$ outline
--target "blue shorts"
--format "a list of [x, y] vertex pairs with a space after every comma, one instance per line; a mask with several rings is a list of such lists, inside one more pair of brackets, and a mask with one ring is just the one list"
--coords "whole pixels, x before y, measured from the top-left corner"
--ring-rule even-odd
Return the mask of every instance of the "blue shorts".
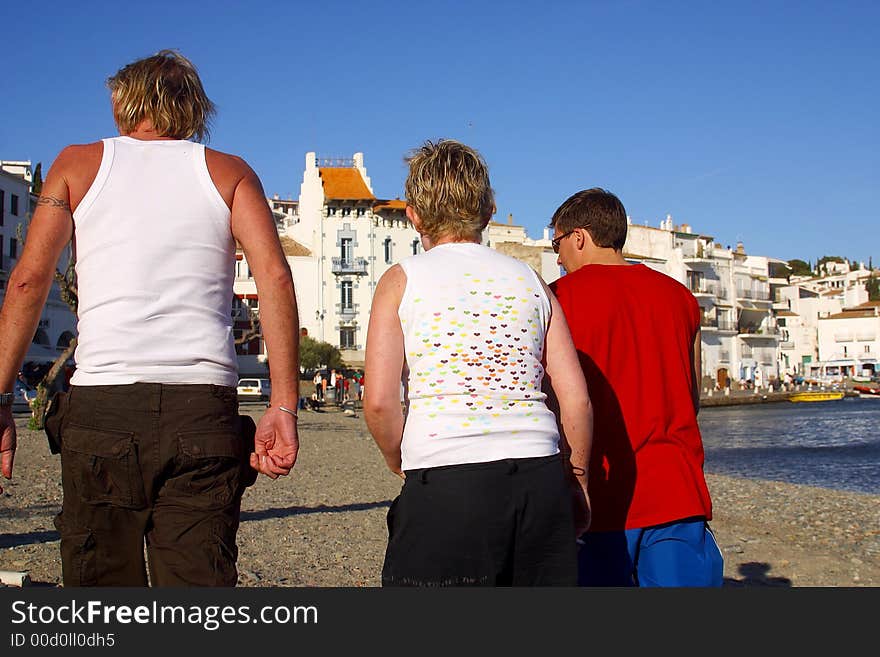
[[705, 519], [688, 519], [652, 527], [608, 532], [589, 532], [583, 535], [578, 555], [578, 585], [590, 587], [606, 586], [673, 587], [721, 587], [723, 579], [723, 556]]

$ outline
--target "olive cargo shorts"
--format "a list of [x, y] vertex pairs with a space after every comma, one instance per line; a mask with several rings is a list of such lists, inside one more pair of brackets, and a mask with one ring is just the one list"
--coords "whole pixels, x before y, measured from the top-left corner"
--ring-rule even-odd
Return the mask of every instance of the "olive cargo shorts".
[[213, 385], [138, 383], [108, 386], [77, 386], [53, 399], [44, 423], [53, 451], [61, 448], [63, 505], [54, 522], [60, 534], [64, 586], [146, 586], [148, 582], [144, 554], [145, 541], [152, 586], [234, 586], [237, 581], [237, 534], [242, 493], [257, 477], [247, 462], [253, 447], [254, 420], [238, 414], [236, 389]]

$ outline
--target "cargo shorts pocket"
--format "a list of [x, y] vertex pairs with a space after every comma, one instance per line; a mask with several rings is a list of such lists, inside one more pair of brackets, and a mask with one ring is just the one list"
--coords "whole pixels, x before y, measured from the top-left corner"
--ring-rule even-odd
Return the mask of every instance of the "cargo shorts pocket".
[[180, 495], [191, 497], [190, 503], [194, 506], [224, 506], [230, 504], [244, 492], [243, 478], [245, 463], [244, 444], [240, 435], [231, 431], [195, 431], [178, 433], [179, 452], [178, 457], [178, 467], [172, 480], [168, 482]]
[[137, 450], [133, 433], [129, 432], [94, 428], [68, 424], [63, 430], [62, 453], [62, 468], [68, 472], [70, 481], [82, 501], [91, 504], [109, 504], [129, 508], [143, 508], [146, 503]]

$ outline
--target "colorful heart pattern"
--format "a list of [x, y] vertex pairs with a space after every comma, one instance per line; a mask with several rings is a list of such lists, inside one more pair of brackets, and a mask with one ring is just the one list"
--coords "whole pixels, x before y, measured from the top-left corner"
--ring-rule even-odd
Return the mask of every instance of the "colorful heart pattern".
[[429, 305], [425, 298], [413, 298], [412, 313], [402, 313], [402, 327], [406, 340], [406, 356], [409, 373], [409, 392], [410, 412], [417, 411], [431, 419], [432, 425], [445, 432], [489, 433], [494, 420], [515, 415], [535, 423], [540, 422], [545, 396], [540, 387], [544, 372], [541, 362], [543, 352], [545, 327], [542, 319], [542, 294], [523, 277], [485, 276], [464, 272], [465, 278], [473, 287], [452, 298], [442, 298], [441, 312]]

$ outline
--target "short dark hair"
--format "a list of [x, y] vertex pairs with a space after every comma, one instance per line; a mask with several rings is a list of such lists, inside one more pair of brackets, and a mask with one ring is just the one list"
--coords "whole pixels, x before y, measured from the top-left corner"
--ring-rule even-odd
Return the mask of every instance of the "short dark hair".
[[601, 188], [593, 188], [580, 191], [569, 197], [555, 212], [549, 225], [559, 234], [567, 233], [577, 228], [585, 228], [597, 246], [605, 248], [610, 247], [617, 251], [622, 251], [627, 237], [627, 217], [625, 209], [619, 198], [612, 193]]

